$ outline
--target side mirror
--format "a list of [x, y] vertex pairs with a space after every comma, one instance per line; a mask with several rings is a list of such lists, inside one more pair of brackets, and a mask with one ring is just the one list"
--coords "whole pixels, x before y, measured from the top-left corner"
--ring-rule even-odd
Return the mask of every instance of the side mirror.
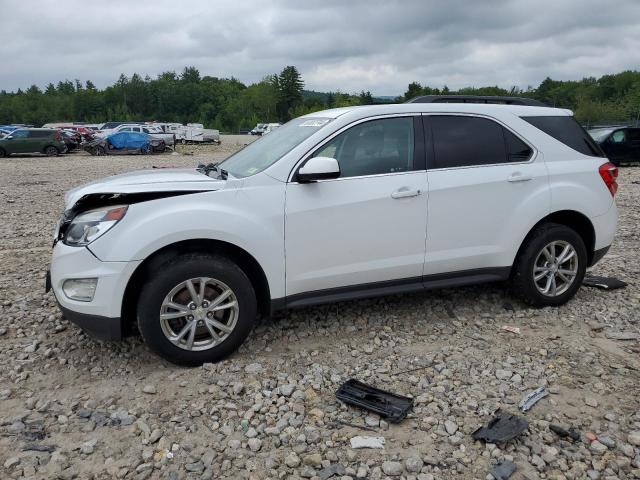
[[328, 157], [315, 157], [308, 160], [297, 172], [297, 180], [301, 183], [307, 183], [314, 182], [318, 180], [333, 179], [340, 177], [340, 168], [336, 159]]
[[14, 138], [10, 135], [7, 136], [3, 139], [10, 140]]

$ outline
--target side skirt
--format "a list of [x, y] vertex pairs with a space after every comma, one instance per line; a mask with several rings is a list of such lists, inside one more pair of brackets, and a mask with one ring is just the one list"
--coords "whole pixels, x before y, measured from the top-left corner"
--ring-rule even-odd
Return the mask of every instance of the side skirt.
[[455, 287], [500, 281], [504, 281], [509, 278], [511, 267], [497, 267], [468, 270], [418, 277], [334, 288], [296, 294], [285, 298], [271, 299], [271, 312], [290, 308], [296, 308], [329, 303], [403, 293], [425, 290]]

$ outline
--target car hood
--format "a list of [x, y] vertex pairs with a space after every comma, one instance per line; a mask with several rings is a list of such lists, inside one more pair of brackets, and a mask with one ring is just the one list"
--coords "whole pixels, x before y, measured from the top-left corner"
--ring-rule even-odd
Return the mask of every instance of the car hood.
[[215, 179], [201, 173], [195, 169], [160, 168], [151, 170], [134, 171], [105, 178], [83, 185], [68, 191], [65, 196], [65, 204], [67, 209], [71, 208], [82, 197], [93, 194], [124, 194], [157, 192], [157, 193], [213, 191], [223, 188], [226, 182], [225, 180]]

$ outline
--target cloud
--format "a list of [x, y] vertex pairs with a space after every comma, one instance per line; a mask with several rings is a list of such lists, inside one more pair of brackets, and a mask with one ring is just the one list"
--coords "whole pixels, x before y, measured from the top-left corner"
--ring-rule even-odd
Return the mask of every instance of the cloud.
[[217, 0], [172, 1], [155, 0], [87, 2], [83, 0], [53, 1], [22, 0], [17, 2], [0, 0], [3, 24], [0, 34], [0, 89], [11, 90], [67, 79], [91, 80], [101, 88], [114, 82], [121, 73], [150, 75], [194, 65], [205, 75], [237, 78], [248, 84], [292, 64], [299, 68], [309, 89], [350, 92], [368, 90], [379, 95], [401, 94], [410, 81], [453, 88], [467, 86], [498, 85], [503, 87], [536, 85], [547, 76], [558, 79], [576, 79], [636, 68], [640, 61], [640, 3], [636, 0], [616, 0], [605, 5], [599, 0], [487, 0], [482, 2], [426, 0], [302, 2], [295, 0], [265, 2]]

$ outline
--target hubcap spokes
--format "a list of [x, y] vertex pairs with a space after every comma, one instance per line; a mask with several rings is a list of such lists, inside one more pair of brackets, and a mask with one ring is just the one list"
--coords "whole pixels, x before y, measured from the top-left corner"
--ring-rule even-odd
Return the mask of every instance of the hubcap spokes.
[[578, 259], [577, 252], [571, 244], [565, 241], [553, 241], [546, 245], [537, 256], [533, 270], [533, 280], [539, 292], [546, 296], [553, 297], [561, 295], [566, 292], [573, 283], [578, 273]]
[[185, 350], [198, 351], [209, 349], [223, 342], [235, 328], [238, 319], [239, 309], [237, 298], [231, 289], [221, 281], [207, 277], [200, 277], [184, 281], [174, 287], [167, 295], [162, 303], [159, 316], [162, 330], [166, 338], [175, 345]]

